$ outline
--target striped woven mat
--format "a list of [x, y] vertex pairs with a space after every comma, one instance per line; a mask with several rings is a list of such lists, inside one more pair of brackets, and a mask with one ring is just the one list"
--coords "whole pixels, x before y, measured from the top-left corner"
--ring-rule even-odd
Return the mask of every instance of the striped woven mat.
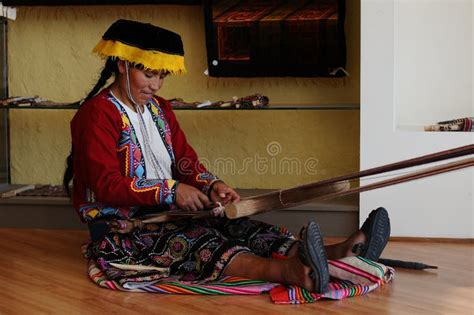
[[323, 298], [330, 299], [340, 299], [367, 294], [377, 288], [391, 281], [394, 276], [394, 269], [359, 257], [348, 257], [339, 260], [329, 261], [329, 270], [331, 277], [328, 291], [323, 294], [316, 294], [295, 286], [286, 286], [279, 284], [233, 277], [227, 277], [215, 282], [192, 282], [180, 281], [175, 278], [167, 277], [159, 280], [141, 284], [137, 287], [136, 283], [128, 285], [107, 279], [102, 271], [98, 269], [94, 262], [90, 260], [88, 270], [89, 276], [94, 283], [101, 287], [116, 290], [134, 292], [146, 292], [170, 294], [211, 295], [251, 295], [269, 292], [272, 301], [276, 304], [294, 304], [311, 303]]

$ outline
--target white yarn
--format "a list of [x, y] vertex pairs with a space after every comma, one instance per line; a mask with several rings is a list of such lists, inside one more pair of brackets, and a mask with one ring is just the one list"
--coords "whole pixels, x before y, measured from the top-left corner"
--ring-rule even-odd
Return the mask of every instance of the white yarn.
[[225, 208], [220, 202], [216, 202], [217, 206], [212, 209], [211, 212], [214, 217], [224, 217], [225, 213]]

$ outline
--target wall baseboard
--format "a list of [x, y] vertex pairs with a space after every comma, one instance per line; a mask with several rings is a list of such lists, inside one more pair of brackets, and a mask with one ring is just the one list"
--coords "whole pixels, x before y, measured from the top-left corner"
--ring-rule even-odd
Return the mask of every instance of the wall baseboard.
[[474, 242], [474, 238], [449, 238], [427, 237], [402, 237], [398, 236], [396, 237], [390, 237], [390, 241], [397, 242], [422, 242], [443, 243], [460, 243], [473, 244]]

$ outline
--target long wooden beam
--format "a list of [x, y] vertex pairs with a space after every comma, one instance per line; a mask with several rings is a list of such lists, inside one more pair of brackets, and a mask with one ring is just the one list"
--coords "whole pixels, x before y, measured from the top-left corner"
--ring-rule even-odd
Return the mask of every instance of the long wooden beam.
[[[285, 190], [286, 195], [290, 196], [299, 190], [311, 187], [315, 187], [344, 180], [350, 180], [383, 173], [402, 169], [445, 160], [469, 155], [474, 154], [474, 145], [468, 145], [459, 147], [422, 156], [372, 168], [339, 176], [316, 182], [300, 186]], [[282, 201], [286, 201], [284, 197]]]
[[[345, 182], [346, 186], [348, 180], [355, 179], [363, 177], [401, 169], [445, 160], [468, 155], [474, 154], [474, 145], [468, 145], [431, 154], [398, 162], [340, 176], [283, 190], [245, 199], [238, 203], [226, 206], [225, 213], [228, 218], [237, 218], [243, 216], [250, 215], [267, 211], [273, 207], [274, 210], [291, 207], [315, 199], [328, 199], [387, 186], [399, 183], [394, 180], [385, 182], [378, 186], [374, 184], [370, 186], [343, 190], [326, 194], [324, 198], [320, 193], [322, 188], [336, 183]], [[416, 179], [415, 177], [411, 178], [409, 175], [403, 177], [405, 181]], [[432, 175], [428, 174], [422, 177], [431, 176]], [[339, 186], [334, 186], [333, 190]]]
[[[237, 203], [233, 203], [225, 206], [224, 213], [229, 219], [233, 219], [265, 212], [282, 209], [288, 207], [289, 205], [282, 202], [282, 191], [280, 191], [245, 199]], [[311, 187], [310, 189], [299, 190], [297, 194], [293, 195], [291, 206], [293, 206], [306, 203], [311, 200], [324, 197], [323, 196], [346, 192], [350, 189], [350, 182], [346, 180], [315, 187]]]
[[321, 186], [306, 188], [295, 190], [291, 198], [291, 204], [284, 203], [281, 194], [276, 198], [275, 194], [268, 194], [246, 199], [238, 203], [230, 204], [225, 207], [225, 214], [228, 218], [232, 219], [280, 209], [318, 199], [325, 200], [353, 194], [385, 187], [434, 175], [474, 166], [474, 158], [469, 158], [454, 162], [447, 163], [386, 180], [355, 188], [348, 189], [349, 183], [347, 180], [334, 183], [328, 183]]
[[463, 159], [455, 162], [447, 163], [437, 166], [432, 167], [422, 170], [414, 172], [401, 176], [396, 177], [386, 180], [351, 189], [341, 192], [337, 192], [333, 193], [317, 198], [323, 200], [335, 198], [362, 192], [376, 189], [394, 185], [426, 177], [433, 176], [439, 174], [453, 171], [469, 167], [474, 166], [474, 158], [470, 158], [466, 159]]
[[[242, 201], [225, 206], [223, 210], [226, 217], [232, 219], [285, 208], [288, 206], [281, 202], [280, 192], [278, 191], [249, 198], [243, 199]], [[350, 189], [350, 185], [349, 181], [342, 181], [334, 183], [330, 183], [320, 187], [312, 188], [294, 197], [292, 205], [301, 204], [305, 203], [313, 199], [336, 193], [340, 193]], [[161, 213], [136, 221], [136, 224], [151, 223], [156, 223], [186, 218], [196, 218], [209, 217], [213, 216], [212, 212], [208, 210], [207, 211], [185, 212], [178, 210]], [[126, 229], [129, 230], [135, 226], [131, 225]]]
[[[227, 217], [232, 219], [290, 207], [317, 199], [329, 199], [376, 189], [405, 182], [469, 167], [474, 166], [474, 158], [469, 158], [447, 163], [386, 180], [355, 188], [350, 188], [349, 180], [383, 173], [445, 160], [474, 154], [474, 145], [467, 145], [460, 147], [451, 149], [427, 155], [348, 174], [312, 183], [248, 198], [244, 199], [237, 203], [226, 205], [224, 208], [224, 212]], [[192, 212], [170, 211], [158, 215], [154, 217], [141, 220], [142, 223], [160, 222], [179, 219], [187, 217], [197, 218], [210, 216], [212, 212], [206, 211]]]

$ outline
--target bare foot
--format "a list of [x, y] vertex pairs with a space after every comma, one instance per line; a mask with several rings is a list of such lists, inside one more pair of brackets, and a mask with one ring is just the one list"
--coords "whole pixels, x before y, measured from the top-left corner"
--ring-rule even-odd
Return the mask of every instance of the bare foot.
[[313, 281], [308, 274], [311, 272], [311, 268], [303, 264], [297, 255], [295, 255], [285, 260], [284, 259], [285, 267], [283, 273], [283, 278], [285, 279], [285, 283], [291, 285], [296, 285], [304, 288], [311, 292], [315, 290]]
[[[361, 243], [365, 243], [367, 239], [365, 235], [362, 231], [358, 230], [358, 231], [354, 232], [350, 237], [343, 242], [337, 244], [325, 246], [326, 253], [328, 259], [333, 260], [357, 255], [352, 251], [354, 245]], [[288, 253], [288, 257], [292, 258], [293, 257], [297, 256], [297, 252], [298, 248], [296, 241]]]
[[352, 251], [354, 245], [366, 242], [366, 235], [361, 231], [359, 230], [354, 233], [347, 239], [343, 242], [338, 244], [326, 246], [327, 258], [333, 260], [357, 255]]

